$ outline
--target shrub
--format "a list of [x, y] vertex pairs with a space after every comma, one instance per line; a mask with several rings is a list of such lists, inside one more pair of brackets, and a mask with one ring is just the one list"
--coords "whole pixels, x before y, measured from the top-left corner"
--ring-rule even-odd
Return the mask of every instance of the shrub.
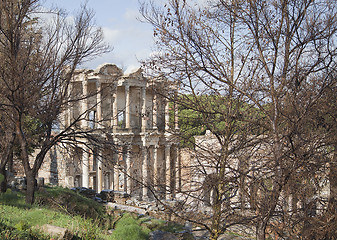
[[0, 174], [0, 185], [4, 180], [5, 179], [3, 174]]
[[47, 206], [54, 209], [64, 212], [71, 215], [79, 215], [86, 218], [90, 218], [94, 220], [99, 220], [100, 223], [109, 221], [109, 217], [106, 213], [105, 209], [102, 205], [75, 192], [69, 189], [60, 187], [46, 187], [45, 191], [41, 191], [37, 193], [36, 200], [36, 204], [43, 206]]
[[113, 233], [113, 239], [118, 240], [136, 240], [134, 239], [141, 240], [145, 240], [148, 238], [148, 234], [145, 233], [140, 226], [135, 224], [130, 224], [132, 225], [127, 225], [118, 227]]
[[21, 221], [14, 226], [16, 227], [9, 226], [9, 222], [2, 219], [0, 219], [0, 239], [7, 240], [19, 240], [23, 239], [38, 240], [47, 240], [51, 239], [47, 236], [37, 231], [31, 230], [26, 222], [22, 221]]
[[26, 204], [24, 199], [24, 195], [20, 192], [14, 192], [10, 190], [12, 189], [6, 189], [8, 190], [4, 193], [1, 193], [0, 196], [0, 200], [1, 204], [5, 205], [22, 207], [25, 208], [30, 208], [31, 206]]
[[124, 214], [122, 218], [117, 222], [115, 231], [114, 231], [112, 235], [113, 239], [118, 240], [133, 240], [135, 239], [144, 240], [148, 239], [148, 235], [150, 231], [150, 230], [139, 225], [137, 221], [132, 215], [127, 213], [128, 214]]

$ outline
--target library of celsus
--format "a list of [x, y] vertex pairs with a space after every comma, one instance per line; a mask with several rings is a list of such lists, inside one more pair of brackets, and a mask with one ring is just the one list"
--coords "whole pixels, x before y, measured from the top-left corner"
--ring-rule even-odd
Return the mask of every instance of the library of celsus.
[[169, 103], [164, 97], [155, 90], [169, 91], [170, 86], [164, 79], [150, 80], [144, 77], [140, 70], [125, 76], [121, 69], [111, 64], [105, 64], [94, 70], [77, 70], [70, 90], [72, 95], [79, 96], [80, 101], [75, 101], [65, 109], [60, 126], [61, 130], [73, 123], [75, 119], [81, 119], [75, 123], [79, 129], [87, 129], [87, 135], [104, 139], [107, 144], [97, 149], [93, 143], [91, 148], [90, 138], [81, 138], [78, 142], [78, 148], [56, 146], [48, 156], [47, 160], [39, 172], [39, 177], [44, 177], [46, 183], [56, 184], [68, 187], [82, 187], [91, 188], [99, 192], [104, 189], [112, 189], [116, 191], [123, 191], [133, 196], [146, 200], [153, 197], [147, 186], [162, 190], [162, 198], [169, 199], [173, 198], [175, 190], [178, 186], [178, 173], [176, 174], [179, 162], [178, 146], [169, 131], [176, 129], [178, 124], [170, 124]]

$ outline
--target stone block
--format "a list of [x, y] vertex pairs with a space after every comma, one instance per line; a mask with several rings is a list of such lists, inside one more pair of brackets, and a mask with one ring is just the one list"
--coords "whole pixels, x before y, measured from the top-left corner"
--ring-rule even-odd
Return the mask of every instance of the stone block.
[[73, 237], [73, 235], [68, 229], [52, 225], [48, 224], [44, 224], [40, 229], [45, 233], [53, 237], [54, 238], [67, 240], [71, 240]]
[[171, 233], [162, 231], [161, 230], [158, 230], [154, 231], [150, 233], [150, 238], [148, 239], [153, 240], [164, 240], [162, 239], [169, 240], [178, 240], [178, 237]]

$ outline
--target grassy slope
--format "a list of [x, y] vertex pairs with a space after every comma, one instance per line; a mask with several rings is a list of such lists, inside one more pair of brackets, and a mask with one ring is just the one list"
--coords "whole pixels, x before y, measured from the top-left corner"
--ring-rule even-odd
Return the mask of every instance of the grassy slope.
[[[108, 239], [103, 235], [110, 226], [110, 217], [105, 212], [103, 207], [95, 202], [81, 196], [66, 189], [59, 188], [55, 189], [51, 188], [43, 192], [37, 193], [36, 204], [32, 206], [24, 204], [24, 197], [22, 193], [8, 192], [0, 195], [0, 218], [2, 223], [0, 237], [2, 239], [20, 239], [24, 237], [26, 239], [44, 239], [38, 234], [37, 227], [46, 224], [50, 224], [67, 228], [75, 234], [76, 238], [89, 239]], [[16, 233], [12, 236], [6, 238], [6, 229]], [[72, 205], [76, 205], [76, 207], [71, 208]]]
[[[177, 224], [160, 220], [143, 217], [138, 217], [129, 213], [108, 215], [104, 207], [96, 202], [86, 198], [68, 189], [57, 187], [55, 188], [50, 188], [37, 192], [36, 200], [36, 204], [32, 206], [24, 204], [24, 194], [9, 191], [4, 194], [0, 194], [0, 239], [50, 239], [50, 237], [44, 235], [37, 230], [37, 226], [41, 226], [45, 223], [67, 228], [75, 235], [74, 239], [86, 239], [137, 240], [147, 240], [150, 232], [158, 229], [163, 231], [176, 232], [182, 230], [182, 226]], [[113, 228], [115, 229], [111, 235], [107, 235], [107, 230]]]

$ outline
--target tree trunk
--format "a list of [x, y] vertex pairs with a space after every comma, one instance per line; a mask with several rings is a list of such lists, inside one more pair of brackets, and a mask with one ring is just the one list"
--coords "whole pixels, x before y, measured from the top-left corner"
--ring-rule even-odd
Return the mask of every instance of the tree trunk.
[[0, 171], [0, 175], [1, 173], [4, 177], [4, 179], [0, 184], [0, 192], [6, 192], [7, 190], [7, 180], [6, 165], [8, 165], [8, 171], [11, 172], [12, 172], [13, 168], [13, 146], [15, 138], [15, 134], [12, 134], [11, 138], [5, 146], [5, 150], [2, 156], [1, 155]]
[[7, 177], [5, 169], [5, 166], [4, 166], [0, 168], [0, 175], [1, 173], [4, 177], [4, 179], [1, 183], [0, 186], [0, 190], [2, 193], [6, 192], [7, 188]]
[[[330, 188], [330, 193], [328, 205], [328, 211], [333, 214], [336, 213], [337, 205], [337, 153], [335, 152], [330, 162], [329, 176]], [[336, 148], [337, 146], [335, 146], [335, 151], [336, 151]]]
[[256, 240], [265, 240], [265, 236], [266, 226], [267, 225], [264, 221], [260, 221], [262, 222], [259, 222], [256, 228]]
[[32, 172], [26, 172], [27, 185], [26, 198], [25, 197], [26, 204], [28, 204], [32, 205], [34, 202], [35, 193], [36, 181], [35, 177]]
[[215, 233], [211, 233], [211, 235], [209, 239], [210, 240], [217, 240], [219, 236], [219, 234]]

